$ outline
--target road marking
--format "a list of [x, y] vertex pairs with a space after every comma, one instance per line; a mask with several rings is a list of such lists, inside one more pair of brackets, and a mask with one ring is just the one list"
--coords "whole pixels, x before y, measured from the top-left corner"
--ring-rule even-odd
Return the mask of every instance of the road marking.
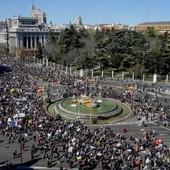
[[164, 126], [160, 125], [158, 126], [157, 123], [151, 122], [153, 124], [157, 126], [162, 128], [167, 130], [170, 131], [170, 127], [168, 128]]
[[112, 122], [113, 123], [109, 125], [115, 125], [113, 126], [118, 125], [127, 125], [140, 124], [140, 122], [139, 121], [136, 121], [132, 122], [116, 122], [118, 123], [114, 122], [116, 123]]
[[[32, 169], [36, 170], [45, 169], [56, 170], [60, 170], [60, 168], [54, 167], [48, 168], [48, 167], [34, 166], [19, 166], [15, 169]], [[72, 169], [68, 168], [64, 168], [64, 169], [71, 170], [78, 170], [78, 168], [70, 168]]]
[[[116, 123], [117, 122], [114, 123], [113, 121], [111, 125], [131, 125], [135, 124], [142, 125], [141, 121], [134, 121], [130, 122], [118, 122]], [[147, 124], [153, 123], [151, 124], [155, 123], [152, 121], [148, 121], [150, 122], [144, 122]]]
[[168, 134], [159, 134], [160, 136], [164, 136]]

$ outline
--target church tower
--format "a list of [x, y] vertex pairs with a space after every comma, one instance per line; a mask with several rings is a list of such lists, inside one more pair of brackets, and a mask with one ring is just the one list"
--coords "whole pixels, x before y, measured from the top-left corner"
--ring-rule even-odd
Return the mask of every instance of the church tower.
[[39, 20], [39, 24], [46, 23], [47, 23], [46, 18], [46, 13], [45, 12], [40, 10], [41, 9], [36, 9], [34, 2], [33, 1], [31, 8], [31, 17], [37, 18]]
[[31, 12], [31, 16], [32, 16], [36, 9], [35, 10], [35, 5], [33, 0], [32, 2]]

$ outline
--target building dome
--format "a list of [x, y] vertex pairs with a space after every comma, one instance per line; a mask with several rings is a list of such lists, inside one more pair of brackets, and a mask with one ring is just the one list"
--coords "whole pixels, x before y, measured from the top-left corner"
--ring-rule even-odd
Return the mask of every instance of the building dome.
[[79, 16], [77, 16], [75, 20], [75, 24], [78, 25], [82, 25], [82, 18]]

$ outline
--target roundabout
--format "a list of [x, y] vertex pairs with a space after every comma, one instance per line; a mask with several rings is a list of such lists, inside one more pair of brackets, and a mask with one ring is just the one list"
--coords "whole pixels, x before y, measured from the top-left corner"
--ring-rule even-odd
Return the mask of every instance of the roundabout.
[[125, 118], [129, 115], [131, 110], [130, 110], [129, 106], [124, 103], [122, 103], [119, 101], [111, 98], [107, 98], [97, 97], [92, 99], [88, 97], [76, 99], [74, 97], [72, 98], [68, 98], [59, 100], [52, 103], [48, 105], [47, 110], [49, 114], [54, 116], [55, 118], [58, 114], [59, 115], [64, 119], [69, 120], [79, 120], [86, 124], [110, 124], [108, 123], [119, 121]]

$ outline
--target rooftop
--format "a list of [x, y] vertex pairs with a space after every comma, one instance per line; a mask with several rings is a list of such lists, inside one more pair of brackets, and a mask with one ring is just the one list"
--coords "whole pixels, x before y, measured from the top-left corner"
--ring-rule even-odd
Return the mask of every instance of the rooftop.
[[136, 25], [159, 25], [170, 24], [170, 21], [157, 21], [155, 22], [146, 22], [138, 24]]

